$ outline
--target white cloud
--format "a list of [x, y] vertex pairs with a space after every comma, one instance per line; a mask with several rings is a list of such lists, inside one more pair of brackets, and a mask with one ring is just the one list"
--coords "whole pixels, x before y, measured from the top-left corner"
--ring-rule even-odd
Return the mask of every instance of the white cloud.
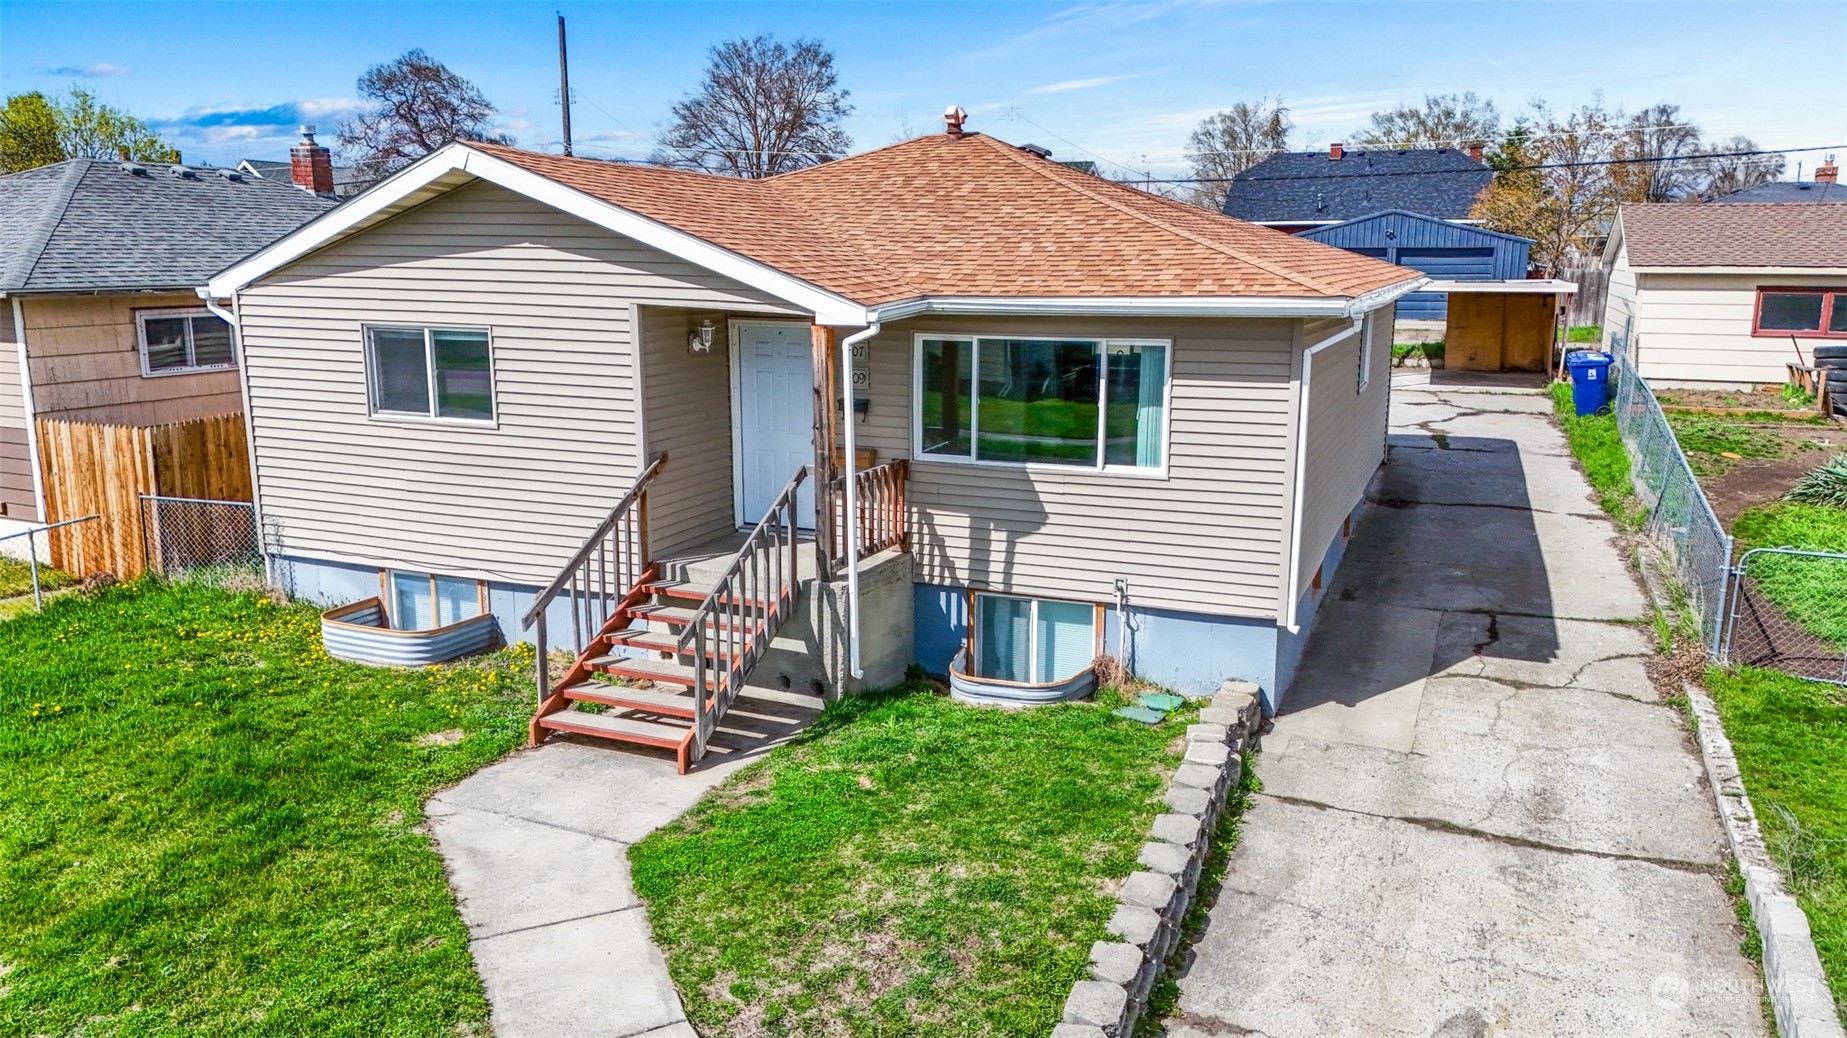
[[1092, 88], [1137, 78], [1144, 73], [1105, 76], [1067, 80], [1030, 88], [1027, 92], [1031, 94], [1053, 94]]
[[105, 62], [98, 62], [82, 65], [68, 65], [42, 70], [44, 75], [60, 77], [97, 78], [131, 75], [132, 69]]

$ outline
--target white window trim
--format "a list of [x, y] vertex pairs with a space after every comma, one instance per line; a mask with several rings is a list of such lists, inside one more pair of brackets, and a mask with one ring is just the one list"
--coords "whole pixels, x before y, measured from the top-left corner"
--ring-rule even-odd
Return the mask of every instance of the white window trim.
[[[234, 370], [237, 366], [237, 347], [234, 328], [232, 332], [232, 359], [229, 363], [206, 365], [188, 364], [184, 366], [155, 370], [150, 367], [145, 323], [148, 318], [197, 317], [209, 317], [222, 323], [222, 319], [205, 307], [182, 307], [135, 310], [138, 349], [142, 378], [158, 378], [207, 372]], [[191, 320], [186, 323], [186, 351], [189, 362], [195, 355]]]
[[[497, 428], [499, 417], [494, 338], [491, 328], [483, 326], [455, 325], [425, 325], [382, 323], [361, 324], [361, 343], [365, 375], [368, 419], [386, 424], [434, 424], [478, 428]], [[491, 416], [486, 419], [442, 417], [436, 413], [437, 403], [436, 371], [432, 332], [439, 331], [479, 332], [487, 336], [489, 390]], [[378, 398], [371, 335], [374, 330], [419, 331], [424, 337], [426, 376], [426, 389], [430, 409], [424, 413], [380, 410], [377, 403]]]
[[[389, 624], [395, 630], [402, 630], [397, 612], [396, 578], [400, 576], [424, 579], [428, 585], [432, 626], [418, 633], [437, 631], [476, 619], [488, 613], [486, 582], [477, 578], [447, 575], [415, 569], [380, 567], [381, 606]], [[440, 600], [437, 593], [437, 579], [445, 579], [473, 582], [476, 587], [475, 613], [446, 624], [440, 623]]]
[[1363, 317], [1359, 343], [1358, 392], [1363, 393], [1369, 385], [1371, 376], [1373, 315], [1369, 313]]
[[[916, 332], [914, 336], [911, 370], [912, 438], [911, 460], [918, 462], [1002, 468], [1040, 473], [1092, 473], [1156, 479], [1167, 478], [1171, 462], [1171, 440], [1174, 340], [1161, 338], [1083, 335], [1010, 335], [1002, 333]], [[954, 340], [973, 344], [981, 338], [1018, 341], [1093, 342], [1103, 350], [1099, 376], [1099, 413], [1097, 435], [1098, 462], [1089, 466], [1043, 462], [1014, 462], [924, 453], [922, 424], [923, 372], [922, 354], [925, 340]], [[1161, 440], [1161, 465], [1152, 467], [1102, 464], [1107, 416], [1107, 350], [1110, 345], [1164, 346]], [[970, 435], [972, 452], [979, 447], [979, 407], [973, 403], [979, 395], [971, 391]], [[978, 357], [971, 354], [971, 379], [979, 381]]]
[[1039, 627], [1038, 620], [1039, 603], [1046, 602], [1089, 606], [1092, 610], [1093, 658], [1102, 653], [1102, 630], [1103, 610], [1100, 604], [1084, 600], [973, 590], [969, 617], [969, 650], [968, 665], [972, 674], [981, 680], [998, 681], [1029, 685], [1055, 684], [1069, 678], [1034, 680], [1030, 674], [1024, 682], [978, 674], [981, 657], [980, 600], [985, 597], [1029, 602], [1027, 659], [1029, 669], [1035, 666], [1038, 658]]

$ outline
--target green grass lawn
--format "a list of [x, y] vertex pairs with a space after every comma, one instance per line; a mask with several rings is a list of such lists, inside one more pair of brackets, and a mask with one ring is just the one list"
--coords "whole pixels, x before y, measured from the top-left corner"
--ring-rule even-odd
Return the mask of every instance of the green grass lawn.
[[1431, 360], [1442, 360], [1446, 353], [1446, 343], [1441, 341], [1425, 343], [1395, 343], [1392, 348], [1392, 355], [1395, 364], [1401, 364], [1408, 358], [1419, 357]]
[[1614, 416], [1606, 415], [1576, 416], [1570, 383], [1558, 382], [1551, 385], [1556, 414], [1564, 430], [1571, 449], [1598, 497], [1601, 507], [1624, 529], [1637, 529], [1644, 517], [1644, 510], [1634, 490], [1630, 456], [1621, 439]]
[[1598, 325], [1581, 325], [1567, 327], [1567, 343], [1600, 343], [1602, 339], [1602, 327]]
[[[315, 611], [194, 585], [139, 583], [50, 602], [45, 612], [0, 622], [0, 963], [0, 1035], [449, 1036], [485, 1032], [487, 1009], [438, 855], [418, 829], [425, 797], [506, 753], [521, 741], [530, 709], [529, 648], [446, 668], [396, 672], [334, 661], [321, 652]], [[447, 746], [418, 740], [441, 730], [462, 736]]]
[[1747, 423], [1741, 418], [1698, 413], [1668, 412], [1664, 415], [1697, 478], [1708, 478], [1724, 474], [1736, 460], [1777, 458], [1786, 452], [1785, 442], [1778, 432]]
[[1043, 1037], [1057, 1021], [1071, 983], [1087, 976], [1088, 951], [1114, 908], [1112, 882], [1130, 874], [1160, 801], [1189, 710], [1153, 728], [1112, 716], [1107, 705], [1068, 704], [1021, 711], [973, 708], [917, 688], [835, 702], [806, 736], [732, 777], [684, 818], [631, 848], [632, 873], [691, 1019], [707, 1037], [767, 1034]]
[[[6, 556], [0, 556], [0, 599], [31, 594], [33, 589], [30, 563]], [[38, 574], [41, 591], [48, 591], [73, 585], [78, 582], [75, 576], [41, 563]]]
[[1734, 672], [1712, 667], [1706, 676], [1770, 847], [1808, 917], [1838, 1007], [1847, 1007], [1847, 689], [1746, 667]]

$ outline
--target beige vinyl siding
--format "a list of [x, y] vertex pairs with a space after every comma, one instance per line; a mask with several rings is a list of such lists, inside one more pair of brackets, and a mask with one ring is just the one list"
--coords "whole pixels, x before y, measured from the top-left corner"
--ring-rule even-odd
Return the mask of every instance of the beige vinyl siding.
[[1603, 330], [1603, 343], [1614, 352], [1626, 350], [1633, 327], [1639, 304], [1638, 277], [1629, 266], [1626, 243], [1619, 246], [1608, 276], [1605, 311], [1602, 318]]
[[[1306, 593], [1327, 551], [1384, 458], [1393, 323], [1382, 312], [1369, 322], [1371, 376], [1364, 392], [1358, 389], [1361, 342], [1358, 334], [1304, 359], [1314, 365], [1310, 381], [1303, 489], [1302, 549], [1298, 557], [1298, 594]], [[1348, 321], [1338, 321], [1332, 327], [1312, 325], [1305, 330], [1304, 347], [1310, 347], [1350, 326]]]
[[0, 518], [34, 521], [37, 516], [32, 474], [23, 381], [20, 377], [17, 328], [10, 300], [0, 301]]
[[[701, 544], [735, 531], [729, 353], [726, 340], [726, 314], [646, 307], [641, 310], [645, 439], [649, 457], [666, 451], [670, 457], [650, 496], [649, 512], [652, 544], [658, 556]], [[717, 329], [711, 353], [695, 356], [688, 351], [688, 336], [702, 320], [712, 320]]]
[[[1760, 337], [1751, 335], [1758, 287], [1847, 287], [1847, 278], [1777, 275], [1659, 274], [1640, 274], [1641, 299], [1636, 326], [1635, 356], [1640, 374], [1656, 382], [1781, 383], [1787, 378], [1786, 363], [1798, 360], [1789, 336]], [[1798, 337], [1804, 357], [1812, 359], [1812, 345], [1829, 340]]]
[[39, 297], [21, 299], [36, 413], [39, 418], [121, 425], [154, 425], [238, 412], [242, 408], [236, 370], [143, 377], [136, 314], [137, 310], [169, 308], [202, 309], [201, 300], [190, 294], [143, 295]]
[[1276, 615], [1292, 422], [1292, 322], [1284, 320], [924, 318], [888, 325], [874, 341], [870, 356], [870, 414], [857, 426], [860, 444], [877, 450], [880, 462], [912, 455], [912, 373], [915, 332], [1173, 339], [1169, 464], [1165, 477], [1038, 466], [980, 465], [915, 458], [911, 464], [912, 543], [920, 582], [1098, 602], [1113, 601], [1115, 578], [1126, 578], [1134, 604], [1198, 613], [1272, 617]]
[[[257, 484], [271, 551], [531, 584], [544, 584], [629, 486], [641, 451], [632, 315], [635, 304], [687, 305], [759, 312], [788, 312], [763, 294], [491, 185], [477, 182], [311, 255], [244, 291], [240, 296]], [[494, 425], [370, 419], [361, 331], [367, 323], [489, 328], [497, 419]]]

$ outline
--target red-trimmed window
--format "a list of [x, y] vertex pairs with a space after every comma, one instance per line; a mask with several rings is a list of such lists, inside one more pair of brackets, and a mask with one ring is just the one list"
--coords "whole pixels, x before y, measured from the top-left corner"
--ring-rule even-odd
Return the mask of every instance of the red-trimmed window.
[[1754, 319], [1753, 334], [1761, 336], [1787, 336], [1847, 338], [1847, 288], [1766, 288], [1758, 289]]

